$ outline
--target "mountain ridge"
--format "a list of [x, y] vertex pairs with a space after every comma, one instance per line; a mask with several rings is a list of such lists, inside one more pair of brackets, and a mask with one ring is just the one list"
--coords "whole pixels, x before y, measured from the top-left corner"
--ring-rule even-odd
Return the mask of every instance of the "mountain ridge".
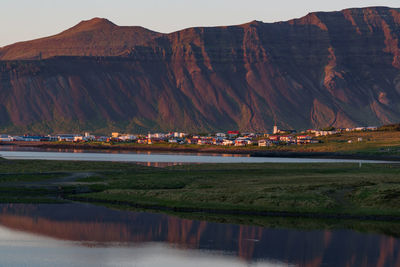
[[162, 34], [154, 32], [139, 26], [118, 26], [106, 19], [94, 18], [90, 20], [82, 21], [76, 25], [58, 34], [29, 41], [20, 42], [0, 48], [0, 60], [37, 60], [49, 58], [56, 56], [117, 56], [122, 53], [127, 49], [143, 43], [150, 39]]
[[[0, 129], [15, 131], [27, 130], [38, 131], [74, 131], [79, 130], [104, 131], [115, 130], [145, 132], [149, 130], [164, 130], [207, 131], [235, 129], [257, 131], [268, 131], [276, 122], [280, 127], [301, 129], [330, 126], [343, 127], [389, 124], [400, 121], [400, 8], [372, 7], [342, 10], [335, 12], [313, 12], [302, 18], [276, 23], [265, 23], [256, 21], [234, 26], [208, 27], [194, 27], [167, 34], [152, 32], [147, 29], [115, 25], [107, 20], [97, 18], [82, 22], [59, 34], [64, 45], [53, 51], [54, 39], [46, 46], [39, 42], [24, 46], [12, 45], [5, 50], [0, 49]], [[76, 40], [83, 42], [77, 47], [71, 46]], [[67, 40], [63, 38], [67, 35], [73, 37]]]
[[[163, 37], [176, 34], [180, 32], [189, 31], [195, 29], [242, 27], [258, 25], [264, 25], [283, 24], [287, 23], [292, 24], [298, 23], [319, 24], [319, 20], [318, 15], [333, 14], [339, 14], [344, 13], [349, 14], [352, 12], [362, 12], [368, 10], [376, 10], [385, 11], [389, 10], [393, 11], [396, 10], [400, 13], [400, 8], [391, 8], [383, 6], [371, 6], [373, 7], [359, 8], [354, 8], [344, 9], [340, 11], [321, 11], [311, 12], [304, 16], [299, 18], [292, 19], [285, 21], [271, 22], [267, 23], [255, 20], [236, 25], [218, 26], [203, 26], [191, 27], [169, 33], [161, 33], [139, 26], [120, 26], [105, 18], [95, 17], [88, 20], [83, 20], [71, 27], [57, 34], [46, 37], [25, 41], [15, 43], [0, 47], [0, 60], [14, 60], [23, 59], [21, 60], [38, 59], [33, 57], [28, 57], [18, 56], [15, 58], [2, 55], [1, 52], [15, 46], [28, 43], [31, 44], [38, 41], [51, 39], [56, 37], [60, 37], [64, 35], [68, 35], [76, 33], [100, 30], [105, 30], [111, 28], [130, 31], [131, 30], [146, 31], [144, 32], [154, 33], [154, 36], [150, 36], [150, 38], [141, 41], [138, 43], [144, 43], [158, 37]], [[70, 55], [64, 54], [58, 54], [52, 56], [90, 56], [92, 55], [76, 54]], [[95, 55], [98, 56], [119, 56], [119, 54], [109, 55]], [[318, 25], [325, 30], [324, 25]], [[131, 47], [135, 46], [137, 44], [132, 44]]]

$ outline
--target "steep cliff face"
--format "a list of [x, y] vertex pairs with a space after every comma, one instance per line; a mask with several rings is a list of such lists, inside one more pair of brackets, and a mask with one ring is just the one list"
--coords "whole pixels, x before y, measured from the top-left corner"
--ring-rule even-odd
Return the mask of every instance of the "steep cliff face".
[[303, 128], [333, 126], [375, 125], [398, 122], [400, 118], [400, 10], [380, 7], [324, 13], [312, 13], [303, 18], [279, 23], [268, 24], [256, 21], [242, 25], [225, 27], [192, 28], [169, 34], [159, 34], [136, 27], [119, 27], [106, 20], [96, 19], [82, 23], [56, 36], [13, 45], [0, 49], [0, 126], [4, 129], [30, 129], [34, 131], [104, 130], [117, 129], [130, 131], [165, 130], [179, 129], [189, 131], [234, 129], [263, 131], [270, 129], [275, 122], [286, 128]]

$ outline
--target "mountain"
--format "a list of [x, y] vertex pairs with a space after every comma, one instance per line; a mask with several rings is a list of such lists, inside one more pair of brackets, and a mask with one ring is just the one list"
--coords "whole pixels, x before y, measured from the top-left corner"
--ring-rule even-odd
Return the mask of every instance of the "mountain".
[[288, 22], [266, 23], [256, 21], [236, 26], [191, 28], [168, 34], [157, 33], [138, 27], [120, 27], [104, 19], [85, 20], [74, 27], [55, 36], [7, 46], [0, 49], [0, 129], [10, 131], [51, 132], [84, 130], [102, 132], [113, 130], [139, 132], [154, 130], [215, 131], [233, 129], [248, 131], [263, 131], [271, 129], [275, 121], [280, 127], [301, 129], [330, 126], [343, 127], [388, 124], [400, 121], [400, 9], [380, 7], [349, 9], [338, 12], [317, 12]]
[[134, 46], [144, 43], [149, 40], [162, 35], [140, 27], [121, 27], [114, 24], [106, 19], [99, 18], [95, 18], [88, 21], [83, 21], [71, 28], [59, 34], [49, 37], [26, 42], [22, 42], [7, 46], [0, 50], [0, 60], [18, 60], [22, 59], [35, 60], [45, 59], [60, 55], [69, 56], [118, 56]]

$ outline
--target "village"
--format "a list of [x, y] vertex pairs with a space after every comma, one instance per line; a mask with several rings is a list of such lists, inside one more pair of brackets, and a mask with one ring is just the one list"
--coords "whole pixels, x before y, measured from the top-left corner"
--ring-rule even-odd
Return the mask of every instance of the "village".
[[232, 131], [216, 133], [200, 134], [192, 134], [181, 132], [158, 133], [138, 134], [125, 134], [114, 132], [109, 136], [102, 136], [92, 135], [87, 132], [83, 134], [64, 134], [48, 135], [44, 136], [40, 135], [27, 135], [17, 136], [5, 134], [0, 134], [0, 142], [73, 142], [77, 143], [90, 142], [115, 143], [132, 143], [152, 145], [165, 143], [181, 145], [187, 144], [198, 145], [238, 146], [236, 147], [254, 146], [265, 147], [283, 145], [295, 145], [316, 144], [322, 142], [320, 137], [333, 135], [345, 132], [377, 131], [379, 127], [364, 127], [317, 130], [309, 130], [298, 132], [294, 130], [284, 130], [280, 129], [275, 125], [272, 133], [251, 133], [236, 131]]

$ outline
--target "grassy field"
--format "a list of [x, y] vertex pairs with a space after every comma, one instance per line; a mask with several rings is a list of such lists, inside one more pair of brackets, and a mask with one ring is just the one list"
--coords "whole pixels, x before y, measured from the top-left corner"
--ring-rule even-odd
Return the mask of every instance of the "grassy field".
[[[349, 132], [318, 138], [322, 143], [303, 146], [290, 146], [292, 151], [321, 152], [334, 152], [359, 153], [373, 155], [400, 155], [400, 132], [394, 131], [387, 132], [383, 131], [378, 131], [374, 132]], [[362, 138], [362, 141], [358, 141], [358, 138]], [[351, 143], [347, 142], [351, 140]]]
[[329, 214], [348, 214], [361, 216], [368, 215], [376, 216], [383, 215], [400, 216], [400, 166], [387, 164], [383, 165], [366, 164], [361, 167], [357, 164], [236, 164], [238, 165], [189, 165], [142, 171], [121, 171], [117, 173], [110, 173], [85, 180], [98, 183], [90, 187], [96, 192], [78, 195], [90, 201], [130, 203], [145, 207], [168, 207], [178, 211], [188, 209], [199, 210], [228, 211], [232, 213], [251, 212], [277, 212], [300, 213]]
[[359, 157], [379, 159], [380, 157], [385, 158], [390, 158], [398, 160], [400, 156], [400, 131], [376, 131], [374, 132], [348, 132], [317, 138], [320, 142], [316, 144], [298, 145], [279, 145], [261, 149], [257, 148], [258, 151], [269, 152], [286, 152], [309, 153], [316, 153], [316, 157], [318, 157], [318, 153], [331, 153], [340, 154], [346, 157], [359, 156]]
[[[156, 209], [168, 209], [174, 211], [205, 211], [217, 213], [246, 214], [255, 214], [269, 212], [283, 212], [297, 214], [321, 214], [367, 216], [400, 216], [400, 164], [363, 164], [360, 169], [359, 164], [220, 164], [186, 165], [163, 168], [156, 168], [126, 163], [99, 162], [22, 161], [0, 160], [0, 202], [13, 202], [16, 198], [20, 203], [26, 198], [28, 203], [35, 195], [41, 202], [47, 197], [50, 201], [62, 198], [71, 198], [89, 201]], [[75, 173], [90, 173], [80, 178], [66, 183], [57, 183], [57, 180]]]
[[65, 202], [64, 197], [68, 194], [75, 194], [79, 192], [88, 192], [92, 191], [82, 184], [54, 183], [54, 181], [60, 180], [71, 175], [76, 174], [90, 172], [95, 176], [99, 173], [104, 175], [110, 172], [118, 172], [122, 170], [129, 172], [144, 170], [148, 168], [133, 164], [125, 164], [101, 162], [77, 162], [67, 161], [63, 162], [55, 161], [25, 160], [5, 160], [0, 157], [0, 203], [54, 203]]

